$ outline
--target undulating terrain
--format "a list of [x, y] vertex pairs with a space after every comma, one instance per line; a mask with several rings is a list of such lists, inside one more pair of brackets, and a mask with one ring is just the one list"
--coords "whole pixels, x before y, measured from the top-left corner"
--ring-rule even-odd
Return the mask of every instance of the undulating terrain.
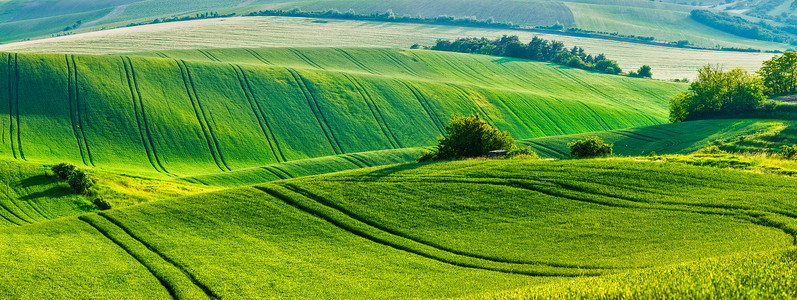
[[[530, 26], [551, 26], [655, 37], [655, 42], [691, 41], [692, 45], [787, 50], [789, 45], [745, 38], [711, 28], [688, 18], [692, 9], [710, 9], [781, 26], [792, 13], [788, 1], [705, 1], [701, 2], [622, 0], [363, 1], [179, 0], [0, 0], [0, 41], [17, 41], [0, 45], [0, 299], [394, 299], [417, 298], [492, 299], [677, 299], [796, 298], [797, 284], [797, 160], [785, 158], [785, 147], [797, 144], [796, 106], [785, 96], [772, 109], [739, 113], [719, 118], [670, 123], [670, 99], [689, 89], [699, 66], [716, 63], [755, 71], [773, 53], [702, 50], [609, 39], [493, 28], [298, 17], [228, 17], [124, 27], [130, 23], [213, 12], [224, 14], [274, 9], [333, 10], [372, 14], [470, 17]], [[535, 35], [616, 59], [623, 72], [612, 76], [551, 63], [488, 55], [409, 49], [412, 44], [433, 45], [437, 39], [518, 35], [525, 44]], [[452, 117], [475, 115], [515, 139], [509, 156], [500, 160], [483, 157], [427, 162], [416, 162], [452, 131]], [[595, 136], [612, 145], [612, 156], [575, 160], [572, 142]], [[77, 174], [88, 175], [94, 185], [85, 193], [73, 186]], [[53, 165], [73, 164], [78, 168], [63, 181]], [[653, 66], [653, 79], [629, 76], [642, 65]]]

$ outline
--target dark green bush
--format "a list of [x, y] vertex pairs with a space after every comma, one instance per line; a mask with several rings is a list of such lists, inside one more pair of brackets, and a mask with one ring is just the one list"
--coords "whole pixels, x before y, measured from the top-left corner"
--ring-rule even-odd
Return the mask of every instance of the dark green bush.
[[511, 150], [514, 146], [514, 141], [508, 132], [500, 130], [492, 126], [484, 120], [477, 114], [468, 116], [453, 116], [450, 121], [449, 125], [445, 127], [446, 135], [442, 137], [438, 138], [438, 144], [435, 150], [427, 153], [422, 156], [418, 161], [426, 161], [464, 158], [486, 156], [490, 151], [497, 150]]
[[112, 208], [110, 203], [109, 203], [102, 198], [98, 197], [99, 198], [95, 198], [92, 202], [96, 207], [97, 209], [102, 210], [108, 210]]
[[68, 184], [73, 188], [76, 193], [81, 194], [87, 194], [94, 185], [96, 181], [92, 177], [81, 170], [75, 169], [69, 176], [67, 180]]
[[784, 145], [782, 146], [781, 147], [781, 155], [786, 159], [793, 159], [797, 158], [797, 145], [787, 146], [789, 145]]
[[613, 154], [613, 144], [607, 144], [598, 137], [587, 137], [586, 139], [582, 140], [575, 141], [568, 144], [570, 151], [570, 156], [574, 158], [587, 158], [596, 157], [609, 156]]
[[74, 165], [67, 163], [61, 163], [52, 167], [51, 168], [51, 169], [55, 175], [59, 178], [63, 180], [66, 180], [69, 176], [76, 168]]

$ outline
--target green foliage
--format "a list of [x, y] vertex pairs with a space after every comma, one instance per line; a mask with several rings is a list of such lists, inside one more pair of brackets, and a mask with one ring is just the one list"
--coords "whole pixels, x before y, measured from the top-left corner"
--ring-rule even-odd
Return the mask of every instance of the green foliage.
[[763, 62], [762, 66], [758, 72], [762, 79], [766, 89], [765, 93], [770, 96], [787, 95], [797, 92], [797, 53], [788, 51], [779, 56], [777, 55], [771, 59]]
[[710, 66], [705, 66], [699, 70], [698, 80], [692, 83], [688, 92], [677, 95], [670, 100], [670, 122], [678, 122], [731, 114], [755, 111], [765, 99], [764, 92], [764, 85], [759, 77], [739, 68], [726, 72], [718, 68]]
[[605, 73], [614, 75], [622, 73], [622, 69], [619, 66], [616, 61], [605, 59], [598, 61], [595, 64], [595, 70]]
[[781, 147], [781, 154], [783, 158], [788, 159], [793, 159], [797, 158], [797, 145], [793, 145], [789, 146], [788, 145], [784, 145], [782, 146]]
[[596, 136], [592, 136], [585, 139], [572, 142], [568, 144], [570, 151], [570, 156], [574, 158], [587, 158], [609, 156], [613, 155], [613, 149], [614, 145], [605, 143], [603, 140]]
[[79, 194], [89, 194], [92, 187], [95, 185], [96, 181], [93, 177], [86, 173], [85, 171], [77, 169], [70, 173], [67, 179], [67, 182], [74, 191]]
[[703, 148], [698, 152], [705, 154], [725, 154], [726, 152], [727, 151], [722, 150], [719, 145], [710, 145]]
[[98, 210], [108, 210], [112, 208], [112, 205], [106, 201], [106, 200], [100, 197], [99, 197], [92, 199], [92, 202]]
[[466, 158], [486, 156], [490, 151], [497, 150], [511, 150], [514, 146], [514, 140], [508, 132], [500, 130], [492, 126], [478, 114], [467, 116], [452, 116], [448, 124], [445, 128], [446, 135], [438, 138], [438, 144], [432, 153], [425, 153], [418, 161], [442, 160]]
[[66, 180], [73, 171], [76, 170], [76, 166], [73, 165], [68, 163], [60, 163], [50, 168], [56, 176], [62, 180]]
[[507, 155], [503, 158], [510, 159], [520, 158], [531, 159], [538, 159], [539, 157], [534, 148], [530, 147], [513, 147], [512, 149], [508, 151]]
[[651, 67], [647, 65], [644, 65], [640, 67], [636, 73], [638, 77], [645, 78], [651, 78], [652, 76]]

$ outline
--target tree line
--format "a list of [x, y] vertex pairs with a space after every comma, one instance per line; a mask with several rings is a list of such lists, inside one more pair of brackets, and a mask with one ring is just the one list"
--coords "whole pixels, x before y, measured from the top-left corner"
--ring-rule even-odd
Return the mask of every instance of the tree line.
[[[549, 41], [535, 36], [528, 44], [520, 41], [518, 36], [504, 36], [496, 39], [478, 38], [462, 38], [451, 41], [442, 39], [437, 41], [432, 47], [427, 48], [431, 50], [479, 54], [508, 57], [538, 61], [550, 62], [575, 68], [611, 74], [621, 74], [623, 71], [616, 61], [608, 59], [604, 54], [593, 55], [585, 52], [583, 48], [576, 46], [569, 49], [560, 41]], [[644, 66], [635, 72], [629, 72], [629, 76], [642, 77], [652, 77], [650, 66]], [[411, 48], [422, 48], [417, 43]]]
[[713, 28], [742, 37], [753, 39], [797, 45], [797, 27], [793, 26], [778, 27], [770, 25], [763, 21], [756, 23], [747, 20], [738, 16], [733, 16], [725, 12], [716, 13], [705, 10], [693, 10], [690, 17], [698, 22]]
[[709, 118], [727, 115], [742, 114], [758, 111], [774, 111], [778, 104], [768, 98], [797, 93], [797, 52], [786, 52], [781, 55], [764, 62], [761, 68], [754, 74], [740, 68], [725, 71], [717, 66], [705, 66], [698, 70], [698, 79], [690, 85], [689, 91], [681, 93], [670, 99], [670, 122], [677, 122]]

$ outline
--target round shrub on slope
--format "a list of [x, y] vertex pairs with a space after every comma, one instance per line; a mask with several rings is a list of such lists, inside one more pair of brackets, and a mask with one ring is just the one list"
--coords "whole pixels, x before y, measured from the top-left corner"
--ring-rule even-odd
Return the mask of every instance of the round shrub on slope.
[[53, 166], [51, 169], [56, 176], [63, 180], [66, 180], [69, 176], [76, 168], [74, 165], [67, 163], [60, 163], [60, 164]]
[[74, 170], [69, 176], [67, 180], [68, 184], [74, 189], [76, 193], [81, 194], [86, 194], [89, 190], [95, 184], [95, 180], [83, 171], [81, 170]]
[[508, 132], [500, 130], [492, 126], [484, 120], [478, 114], [467, 116], [453, 116], [450, 121], [448, 126], [445, 126], [446, 136], [438, 138], [438, 145], [434, 151], [426, 153], [419, 161], [425, 161], [486, 156], [490, 151], [497, 150], [510, 150], [514, 148], [514, 140]]
[[570, 149], [570, 156], [574, 158], [586, 158], [595, 157], [608, 156], [612, 155], [613, 151], [613, 144], [606, 144], [604, 141], [597, 137], [588, 137], [588, 138], [570, 143], [568, 145]]

